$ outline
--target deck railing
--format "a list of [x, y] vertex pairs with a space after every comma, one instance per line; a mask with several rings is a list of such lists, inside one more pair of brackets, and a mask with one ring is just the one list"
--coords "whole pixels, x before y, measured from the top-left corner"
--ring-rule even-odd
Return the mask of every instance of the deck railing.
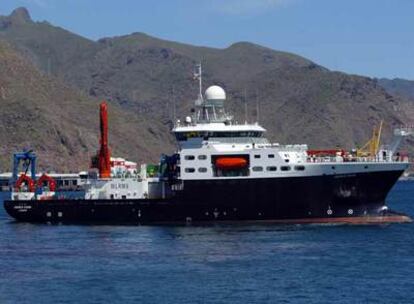
[[335, 163], [352, 162], [373, 162], [377, 163], [394, 162], [409, 162], [409, 158], [406, 156], [402, 157], [400, 156], [388, 157], [384, 158], [376, 157], [342, 157], [338, 156], [334, 157], [321, 157], [317, 156], [319, 157], [309, 157], [307, 158], [307, 162], [314, 163], [337, 162]]

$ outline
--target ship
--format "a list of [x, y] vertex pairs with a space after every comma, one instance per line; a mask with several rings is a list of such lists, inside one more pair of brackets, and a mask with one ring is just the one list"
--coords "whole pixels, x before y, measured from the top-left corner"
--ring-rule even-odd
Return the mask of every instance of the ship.
[[108, 143], [107, 105], [103, 102], [100, 109], [101, 133], [101, 146], [93, 162], [99, 172], [94, 176], [90, 176], [85, 183], [83, 196], [76, 199], [61, 197], [50, 186], [54, 182], [45, 176], [37, 185], [25, 174], [19, 177], [10, 198], [3, 203], [8, 214], [18, 221], [27, 222], [60, 223], [149, 224], [223, 222], [304, 223], [354, 223], [358, 224], [406, 222], [412, 221], [409, 216], [391, 210], [386, 203], [387, 194], [409, 165], [408, 159], [397, 153], [395, 144], [390, 148], [379, 144], [381, 128], [374, 130], [373, 138], [362, 149], [347, 151], [342, 149], [320, 150], [310, 150], [306, 144], [284, 145], [270, 142], [265, 136], [266, 129], [258, 123], [238, 123], [225, 109], [226, 93], [222, 87], [215, 85], [208, 87], [203, 95], [201, 64], [194, 74], [199, 81], [199, 92], [191, 115], [176, 121], [171, 131], [177, 142], [176, 152], [171, 155], [162, 155], [159, 164], [152, 166], [143, 163], [134, 173], [112, 175], [111, 170], [111, 155]]

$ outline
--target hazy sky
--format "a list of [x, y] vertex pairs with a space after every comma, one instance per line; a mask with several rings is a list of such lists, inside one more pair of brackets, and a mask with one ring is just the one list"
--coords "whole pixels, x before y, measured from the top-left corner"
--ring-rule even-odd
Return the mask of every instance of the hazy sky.
[[414, 79], [414, 0], [151, 0], [0, 0], [0, 14], [9, 14], [14, 7], [23, 6], [28, 8], [34, 20], [47, 20], [54, 24], [93, 39], [136, 32], [142, 32], [162, 38], [199, 45], [223, 48], [237, 41], [249, 41], [276, 49], [295, 53], [308, 58], [330, 69], [377, 77], [397, 77]]

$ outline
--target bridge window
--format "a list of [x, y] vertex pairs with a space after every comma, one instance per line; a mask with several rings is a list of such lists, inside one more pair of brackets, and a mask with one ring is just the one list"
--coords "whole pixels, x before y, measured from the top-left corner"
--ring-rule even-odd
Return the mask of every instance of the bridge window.
[[275, 166], [269, 166], [265, 169], [267, 169], [267, 171], [276, 171], [277, 169], [277, 167]]
[[262, 132], [254, 131], [246, 131], [238, 132], [232, 131], [234, 132], [205, 132], [208, 133], [204, 136], [213, 137], [260, 137], [262, 136]]
[[256, 166], [251, 169], [256, 172], [260, 172], [263, 171], [263, 167], [259, 166]]
[[185, 133], [179, 132], [180, 133], [175, 133], [176, 140], [179, 141], [183, 141], [187, 140], [187, 138]]
[[197, 132], [193, 131], [191, 132], [176, 132], [175, 135], [177, 140], [180, 141], [186, 141], [187, 139], [194, 138], [198, 138], [202, 136], [202, 134], [201, 132]]
[[281, 171], [290, 171], [291, 169], [291, 167], [289, 166], [283, 166], [279, 169], [281, 169]]
[[187, 139], [194, 138], [204, 138], [202, 139], [207, 140], [211, 137], [216, 137], [220, 138], [227, 137], [240, 137], [249, 138], [253, 137], [257, 138], [258, 137], [262, 137], [263, 133], [264, 132], [258, 131], [214, 131], [216, 132], [208, 131], [203, 132], [201, 131], [192, 131], [190, 132], [175, 132], [175, 136], [178, 142], [179, 141], [186, 141]]

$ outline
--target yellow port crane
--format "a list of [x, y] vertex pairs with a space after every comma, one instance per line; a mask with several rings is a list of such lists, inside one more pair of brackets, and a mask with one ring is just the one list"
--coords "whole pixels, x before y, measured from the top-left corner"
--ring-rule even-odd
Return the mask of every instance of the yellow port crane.
[[377, 155], [380, 145], [380, 141], [383, 123], [381, 119], [380, 125], [376, 127], [374, 127], [372, 136], [370, 140], [363, 146], [361, 148], [357, 149], [357, 157], [374, 157]]

